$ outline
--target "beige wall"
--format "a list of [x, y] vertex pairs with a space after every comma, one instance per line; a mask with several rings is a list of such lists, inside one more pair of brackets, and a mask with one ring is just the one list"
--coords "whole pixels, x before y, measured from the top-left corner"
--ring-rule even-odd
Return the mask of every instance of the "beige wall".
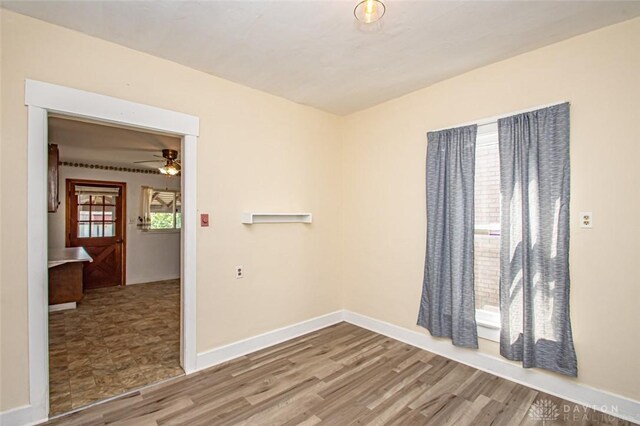
[[[572, 315], [581, 382], [640, 400], [637, 360], [640, 288], [634, 263], [640, 250], [640, 228], [634, 217], [640, 205], [637, 186], [640, 181], [638, 132], [640, 88], [638, 83], [640, 19], [601, 30], [468, 73], [346, 118], [335, 117], [150, 56], [10, 12], [2, 11], [2, 118], [0, 163], [2, 263], [13, 267], [1, 269], [1, 411], [28, 403], [26, 252], [26, 110], [24, 106], [24, 78], [46, 81], [201, 116], [201, 134], [198, 150], [198, 210], [212, 214], [212, 227], [198, 229], [197, 336], [198, 352], [342, 308], [414, 329], [420, 294], [424, 256], [425, 214], [424, 171], [427, 131], [556, 101], [572, 101]], [[238, 214], [249, 210], [312, 211], [313, 225], [241, 226]], [[591, 231], [577, 228], [577, 211], [593, 210], [595, 227]], [[235, 281], [232, 271], [235, 265], [244, 264], [246, 278]], [[482, 340], [480, 351], [497, 354], [497, 345]]]
[[[415, 324], [420, 297], [425, 251], [425, 132], [558, 101], [571, 101], [571, 161], [572, 173], [571, 226], [571, 315], [579, 367], [579, 382], [640, 400], [639, 336], [640, 312], [640, 282], [638, 270], [640, 251], [640, 223], [637, 219], [640, 202], [639, 134], [640, 102], [640, 19], [635, 19], [479, 69], [348, 117], [344, 138], [344, 250], [345, 308], [404, 327], [419, 329]], [[594, 211], [594, 229], [580, 229], [577, 224], [578, 211]], [[480, 351], [497, 355], [497, 343], [481, 341]]]
[[[2, 142], [1, 185], [2, 205], [0, 234], [4, 243], [2, 262], [13, 266], [2, 270], [1, 283], [1, 411], [28, 403], [26, 221], [26, 133], [27, 117], [24, 102], [24, 79], [30, 78], [104, 94], [199, 116], [201, 121], [198, 149], [198, 210], [211, 214], [211, 228], [197, 228], [197, 350], [201, 351], [340, 309], [339, 301], [334, 297], [339, 280], [337, 261], [339, 203], [334, 202], [340, 183], [340, 168], [334, 157], [339, 143], [337, 117], [208, 75], [177, 64], [4, 10], [2, 14]], [[246, 226], [240, 223], [240, 212], [253, 210], [282, 211], [311, 211], [315, 222], [309, 226], [298, 224]], [[245, 267], [245, 279], [235, 280], [234, 267], [241, 264]]]

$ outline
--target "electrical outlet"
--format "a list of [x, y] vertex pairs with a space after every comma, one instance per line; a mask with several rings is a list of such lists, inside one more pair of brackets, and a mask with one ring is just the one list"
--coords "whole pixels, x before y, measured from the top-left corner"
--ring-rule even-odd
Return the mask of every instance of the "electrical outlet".
[[579, 213], [580, 217], [580, 227], [583, 228], [592, 228], [593, 226], [593, 213], [591, 212], [581, 212]]
[[236, 279], [238, 279], [243, 278], [244, 274], [243, 273], [243, 267], [242, 265], [238, 265], [237, 267], [236, 265]]

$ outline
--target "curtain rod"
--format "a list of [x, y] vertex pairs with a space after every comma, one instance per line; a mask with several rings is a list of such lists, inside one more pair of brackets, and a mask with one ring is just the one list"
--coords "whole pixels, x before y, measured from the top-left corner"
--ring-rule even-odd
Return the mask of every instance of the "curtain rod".
[[548, 104], [541, 105], [517, 111], [494, 116], [472, 121], [465, 123], [452, 126], [429, 131], [429, 132], [433, 132], [451, 129], [454, 128], [467, 126], [475, 124], [479, 127], [497, 123], [498, 120], [504, 118], [528, 112], [534, 111], [539, 109], [546, 108], [553, 106], [559, 105], [568, 102], [566, 101], [561, 101]]

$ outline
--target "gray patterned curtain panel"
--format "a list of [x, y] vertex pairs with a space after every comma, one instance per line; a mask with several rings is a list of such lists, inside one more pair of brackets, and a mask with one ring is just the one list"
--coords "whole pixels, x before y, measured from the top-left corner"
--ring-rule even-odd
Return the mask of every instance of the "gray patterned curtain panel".
[[478, 348], [475, 316], [474, 285], [474, 189], [476, 125], [428, 133], [426, 176], [427, 200], [427, 246], [422, 296], [417, 324], [428, 329], [433, 336], [450, 337], [454, 345], [472, 348]]
[[511, 360], [522, 361], [524, 367], [539, 367], [572, 376], [577, 376], [577, 362], [573, 342], [569, 311], [569, 209], [570, 187], [569, 134], [569, 103], [558, 105], [498, 120], [499, 133], [501, 195], [501, 260], [500, 289], [501, 330], [500, 346], [502, 355]]

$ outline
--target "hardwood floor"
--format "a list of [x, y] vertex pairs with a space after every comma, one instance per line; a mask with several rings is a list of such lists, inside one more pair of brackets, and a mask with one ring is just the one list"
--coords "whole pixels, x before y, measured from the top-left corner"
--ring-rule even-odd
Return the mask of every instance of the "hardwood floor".
[[[547, 416], [545, 424], [630, 424], [611, 417], [533, 390], [347, 323], [336, 325], [248, 355], [192, 375], [171, 380], [51, 421], [50, 425], [96, 425], [116, 423], [126, 425], [228, 425], [241, 424], [264, 425], [348, 425], [371, 424], [407, 425], [487, 425], [544, 424], [528, 415], [532, 404], [541, 409], [536, 412]], [[556, 422], [549, 421], [556, 412], [559, 416]], [[574, 417], [563, 418], [567, 411]]]
[[180, 288], [178, 280], [87, 290], [77, 309], [49, 313], [49, 361], [50, 411], [51, 415], [62, 413], [171, 377], [184, 374], [180, 366], [179, 329], [180, 307]]

